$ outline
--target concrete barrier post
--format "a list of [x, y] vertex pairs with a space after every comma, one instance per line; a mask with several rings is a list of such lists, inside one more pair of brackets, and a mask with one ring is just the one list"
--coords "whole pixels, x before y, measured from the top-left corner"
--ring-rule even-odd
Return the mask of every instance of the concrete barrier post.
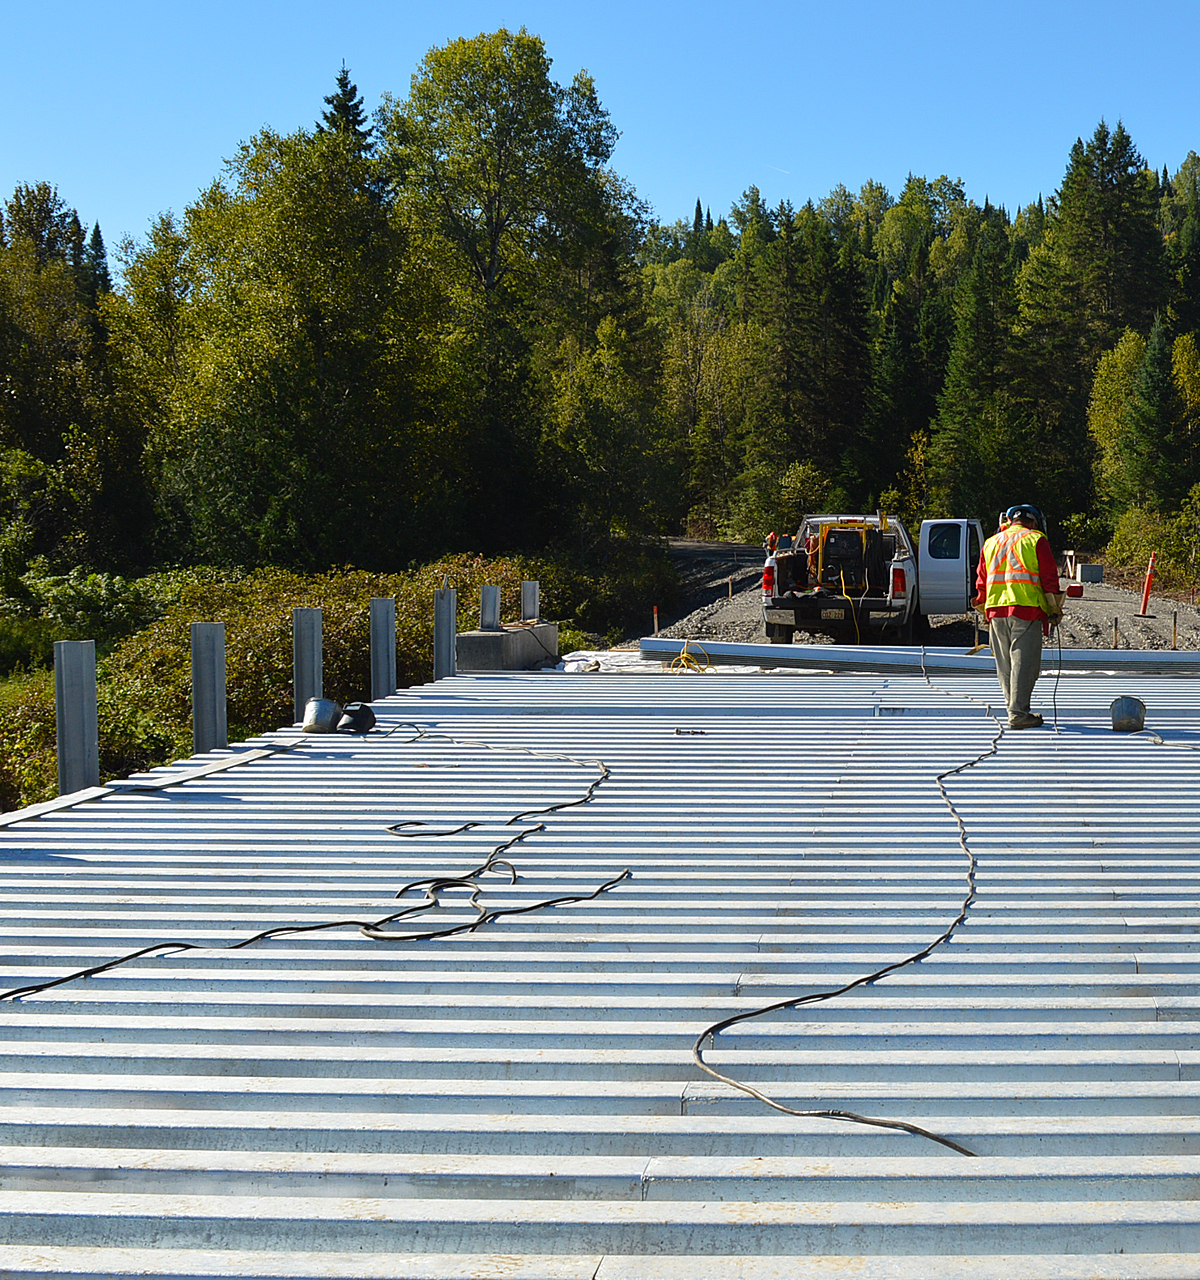
[[483, 585], [481, 589], [480, 622], [480, 629], [486, 631], [497, 631], [501, 629], [500, 622], [500, 587], [492, 585]]
[[521, 622], [536, 622], [540, 620], [540, 585], [538, 581], [527, 581], [521, 583]]
[[457, 614], [457, 591], [452, 588], [435, 589], [434, 609], [435, 613], [434, 640], [434, 681], [456, 674]]
[[193, 746], [196, 755], [228, 747], [226, 661], [224, 624], [196, 622], [190, 626], [192, 686]]
[[371, 672], [371, 698], [373, 702], [396, 693], [397, 681], [396, 640], [396, 606], [394, 597], [383, 598], [372, 598], [370, 602], [370, 650]]
[[54, 645], [57, 757], [59, 794], [64, 795], [99, 784], [97, 689], [94, 640], [81, 641], [56, 641]]
[[303, 720], [305, 708], [309, 699], [323, 697], [322, 612], [320, 608], [294, 608], [292, 612], [293, 625], [294, 709], [294, 718], [297, 723]]

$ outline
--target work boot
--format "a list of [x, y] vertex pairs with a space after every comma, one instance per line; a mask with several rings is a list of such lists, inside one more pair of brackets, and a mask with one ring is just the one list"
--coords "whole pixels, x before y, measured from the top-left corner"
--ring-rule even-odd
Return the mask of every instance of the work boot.
[[1019, 730], [1040, 727], [1044, 724], [1044, 718], [1040, 715], [1031, 713], [1010, 718], [1009, 725], [1010, 729]]

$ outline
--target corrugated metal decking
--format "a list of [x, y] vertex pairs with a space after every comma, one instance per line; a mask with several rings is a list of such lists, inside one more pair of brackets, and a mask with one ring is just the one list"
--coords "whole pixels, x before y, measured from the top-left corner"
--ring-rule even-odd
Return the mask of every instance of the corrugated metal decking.
[[[1200, 755], [1110, 731], [1108, 705], [1119, 694], [1139, 695], [1168, 742], [1200, 747], [1195, 681], [1165, 677], [1064, 676], [1057, 697], [1063, 730], [1006, 734], [995, 757], [946, 782], [978, 859], [978, 898], [964, 926], [926, 961], [832, 1002], [739, 1025], [708, 1054], [713, 1063], [799, 1108], [838, 1108], [917, 1123], [981, 1153], [970, 1159], [905, 1133], [776, 1113], [696, 1072], [689, 1046], [702, 1027], [732, 1012], [841, 983], [921, 948], [953, 918], [964, 895], [964, 855], [932, 777], [987, 750], [996, 728], [979, 706], [903, 676], [710, 674], [669, 676], [531, 674], [450, 679], [376, 704], [382, 731], [364, 739], [326, 738], [163, 790], [108, 796], [0, 830], [3, 989], [47, 978], [165, 939], [224, 944], [274, 926], [386, 915], [401, 884], [428, 875], [461, 874], [514, 834], [513, 815], [581, 797], [597, 769], [512, 748], [604, 762], [611, 772], [588, 805], [561, 810], [509, 852], [520, 879], [488, 876], [487, 906], [589, 892], [628, 866], [632, 877], [594, 900], [513, 917], [441, 942], [374, 943], [351, 929], [274, 939], [245, 950], [156, 957], [0, 1006], [0, 1275], [495, 1278], [546, 1280], [1090, 1277], [1094, 1280], [1200, 1276], [1200, 864], [1195, 837]], [[399, 839], [384, 828], [413, 820], [459, 834]], [[995, 701], [994, 680], [964, 676], [946, 687]], [[470, 920], [464, 892], [439, 919]]]

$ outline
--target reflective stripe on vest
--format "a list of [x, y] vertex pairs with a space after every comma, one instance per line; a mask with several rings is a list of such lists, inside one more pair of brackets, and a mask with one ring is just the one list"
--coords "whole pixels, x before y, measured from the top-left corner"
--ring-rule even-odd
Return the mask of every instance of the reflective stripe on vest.
[[1046, 611], [1047, 601], [1040, 580], [1037, 555], [1037, 543], [1046, 536], [1041, 532], [1018, 525], [1012, 525], [988, 540], [983, 549], [987, 581], [985, 604], [987, 610], [1011, 607], [1031, 607]]

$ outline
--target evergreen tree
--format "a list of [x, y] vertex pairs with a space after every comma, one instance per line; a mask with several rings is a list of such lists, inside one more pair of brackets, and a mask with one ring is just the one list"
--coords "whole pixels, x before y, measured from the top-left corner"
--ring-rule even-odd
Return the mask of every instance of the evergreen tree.
[[1163, 199], [1161, 220], [1170, 272], [1170, 297], [1168, 311], [1173, 327], [1181, 332], [1194, 332], [1200, 328], [1200, 158], [1193, 150], [1188, 156], [1175, 175], [1169, 195]]
[[695, 208], [692, 227], [693, 235], [698, 239], [702, 236], [705, 230], [705, 226], [702, 206], [699, 198], [697, 198]]
[[737, 231], [736, 249], [727, 269], [728, 278], [735, 299], [738, 319], [743, 323], [748, 322], [756, 307], [755, 265], [759, 257], [775, 237], [776, 232], [769, 211], [763, 207], [759, 189], [752, 185], [732, 207], [730, 217]]
[[1173, 377], [1173, 344], [1161, 316], [1156, 316], [1146, 343], [1145, 354], [1134, 378], [1131, 397], [1126, 410], [1123, 446], [1133, 499], [1137, 504], [1167, 511], [1177, 507], [1198, 477], [1194, 474], [1190, 443], [1184, 436], [1184, 405]]
[[68, 226], [67, 260], [79, 287], [83, 291], [85, 280], [85, 262], [86, 240], [84, 230], [76, 211], [72, 209]]
[[89, 240], [85, 261], [90, 302], [94, 309], [99, 297], [112, 292], [112, 283], [107, 261], [107, 252], [98, 221], [93, 227]]
[[351, 139], [357, 151], [361, 154], [369, 153], [373, 146], [371, 139], [373, 129], [366, 124], [367, 118], [357, 87], [350, 79], [349, 71], [343, 63], [336, 79], [337, 88], [333, 94], [326, 96], [324, 100], [329, 109], [322, 113], [322, 121], [317, 127], [320, 132], [330, 131], [342, 133]]
[[1014, 465], [1006, 465], [1004, 441], [989, 438], [989, 428], [993, 429], [1004, 419], [994, 411], [1011, 375], [1010, 334], [1015, 312], [1014, 272], [1007, 227], [1003, 212], [986, 207], [971, 264], [956, 293], [954, 336], [930, 444], [930, 480], [935, 491], [942, 495], [947, 512], [985, 516], [1005, 499], [1002, 491], [1013, 478]]
[[1103, 120], [1086, 146], [1080, 139], [1073, 145], [1064, 182], [1049, 206], [1044, 237], [1029, 255], [1020, 276], [1019, 359], [1013, 392], [1038, 430], [1035, 445], [1044, 478], [1058, 493], [1058, 502], [1071, 511], [1084, 511], [1091, 501], [1091, 460], [1086, 425], [1088, 395], [1096, 362], [1127, 326], [1146, 331], [1162, 301], [1165, 281], [1164, 254], [1153, 201], [1153, 183], [1122, 124], [1110, 132]]
[[754, 296], [759, 321], [768, 337], [777, 421], [790, 445], [792, 457], [810, 457], [813, 441], [806, 436], [800, 402], [802, 397], [801, 383], [809, 336], [804, 322], [799, 273], [801, 249], [796, 242], [794, 212], [785, 200], [775, 212], [774, 221], [779, 233], [756, 263], [756, 281]]

